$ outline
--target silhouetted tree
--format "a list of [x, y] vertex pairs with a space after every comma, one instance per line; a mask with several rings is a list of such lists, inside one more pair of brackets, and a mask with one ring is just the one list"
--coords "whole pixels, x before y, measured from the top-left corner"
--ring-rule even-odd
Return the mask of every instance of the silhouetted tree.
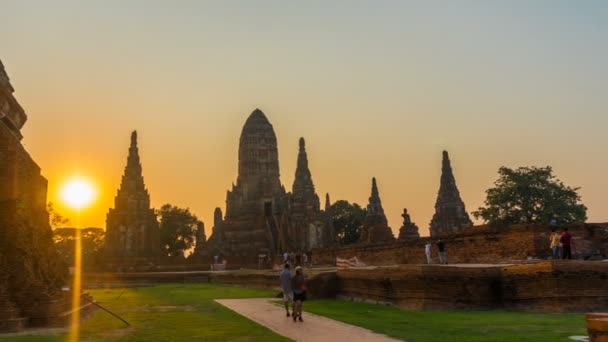
[[362, 208], [356, 203], [351, 204], [345, 200], [339, 200], [332, 204], [332, 219], [336, 232], [340, 244], [347, 244], [356, 243], [359, 239], [361, 232], [362, 224], [366, 214], [366, 209]]
[[48, 202], [47, 205], [47, 211], [49, 214], [49, 221], [52, 228], [56, 228], [68, 226], [70, 222], [70, 220], [66, 218], [61, 215], [55, 210], [53, 202]]
[[162, 249], [166, 256], [183, 256], [184, 252], [194, 246], [198, 219], [188, 208], [179, 208], [166, 203], [157, 212], [160, 218], [160, 236]]
[[501, 167], [498, 172], [500, 177], [495, 182], [495, 187], [488, 189], [485, 207], [481, 207], [472, 214], [477, 218], [482, 218], [486, 223], [496, 226], [504, 226], [514, 224], [529, 224], [533, 223], [544, 224], [549, 223], [553, 220], [560, 224], [583, 223], [586, 219], [586, 207], [580, 203], [580, 196], [577, 191], [581, 188], [573, 188], [566, 186], [554, 176], [552, 168], [548, 167], [522, 167], [515, 169]]
[[[90, 228], [81, 229], [82, 255], [83, 267], [87, 269], [93, 269], [98, 268], [102, 265], [105, 231], [101, 228], [90, 227]], [[74, 265], [76, 228], [57, 228], [53, 230], [53, 239], [57, 251], [69, 265]]]

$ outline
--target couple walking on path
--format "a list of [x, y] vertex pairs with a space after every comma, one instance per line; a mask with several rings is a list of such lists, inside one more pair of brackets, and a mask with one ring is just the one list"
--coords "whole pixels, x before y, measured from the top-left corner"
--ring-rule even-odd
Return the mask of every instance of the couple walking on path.
[[[290, 263], [285, 263], [284, 269], [280, 276], [280, 284], [283, 292], [283, 296], [286, 312], [286, 316], [288, 317], [292, 316], [295, 323], [298, 320], [303, 323], [302, 314], [302, 310], [303, 302], [306, 301], [306, 289], [305, 280], [302, 268], [298, 265], [295, 269], [295, 275], [292, 277], [290, 270]], [[292, 311], [291, 316], [289, 310], [290, 302], [292, 305]]]

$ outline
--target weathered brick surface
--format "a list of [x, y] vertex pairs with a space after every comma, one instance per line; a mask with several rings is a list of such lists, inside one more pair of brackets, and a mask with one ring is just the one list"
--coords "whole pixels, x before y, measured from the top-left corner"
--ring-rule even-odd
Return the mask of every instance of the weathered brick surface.
[[501, 308], [535, 310], [555, 312], [574, 312], [604, 310], [608, 309], [608, 289], [605, 285], [608, 278], [608, 264], [601, 262], [563, 261], [547, 261], [538, 263], [521, 265], [464, 267], [432, 265], [403, 265], [391, 267], [338, 270], [339, 292], [341, 296], [374, 301], [392, 303], [403, 307], [419, 309], [434, 308]]
[[0, 62], [0, 326], [0, 330], [16, 330], [22, 328], [26, 321], [20, 317], [41, 317], [61, 294], [61, 288], [67, 278], [67, 266], [63, 264], [54, 247], [46, 207], [47, 180], [41, 176], [40, 169], [21, 144], [21, 135], [19, 131], [26, 119], [23, 109], [19, 106], [12, 94], [13, 90]]
[[[549, 244], [550, 226], [536, 225], [518, 225], [502, 228], [493, 228], [486, 226], [479, 226], [467, 228], [460, 232], [441, 236], [446, 245], [449, 263], [498, 263], [531, 258], [548, 259], [551, 255]], [[335, 265], [336, 257], [349, 258], [356, 256], [362, 261], [369, 265], [382, 265], [426, 263], [424, 246], [431, 238], [425, 237], [416, 240], [370, 245], [360, 244], [334, 248], [318, 249], [313, 250], [312, 254], [313, 264]], [[570, 231], [573, 235], [576, 246], [575, 257], [587, 257], [593, 255], [607, 256], [608, 250], [608, 224], [586, 224], [569, 227]], [[437, 239], [433, 238], [433, 258], [437, 261], [437, 251], [434, 245]]]

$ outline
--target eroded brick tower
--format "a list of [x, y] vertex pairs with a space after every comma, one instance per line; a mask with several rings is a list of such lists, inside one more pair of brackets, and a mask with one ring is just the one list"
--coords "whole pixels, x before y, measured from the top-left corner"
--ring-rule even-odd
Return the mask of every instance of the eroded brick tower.
[[378, 190], [376, 179], [372, 177], [372, 188], [367, 207], [367, 212], [364, 220], [359, 243], [376, 243], [391, 242], [395, 240], [394, 236], [391, 229], [388, 225], [387, 219], [384, 212]]
[[221, 249], [226, 256], [256, 256], [260, 254], [276, 254], [287, 241], [283, 227], [288, 224], [287, 206], [288, 202], [285, 188], [281, 185], [280, 178], [277, 141], [273, 127], [261, 110], [256, 109], [249, 116], [242, 130], [238, 153], [239, 157], [237, 181], [227, 193], [225, 218], [222, 223], [222, 244]]
[[328, 246], [329, 244], [326, 229], [326, 221], [324, 213], [320, 210], [320, 201], [315, 189], [308, 163], [308, 159], [305, 144], [304, 138], [300, 138], [297, 165], [292, 191], [290, 198], [290, 214], [291, 230], [289, 236], [289, 248], [299, 251], [307, 251], [313, 248]]
[[439, 191], [435, 206], [435, 213], [430, 224], [430, 234], [432, 237], [457, 231], [473, 225], [465, 208], [465, 206], [460, 196], [452, 170], [449, 156], [447, 151], [443, 151], [442, 172]]
[[161, 249], [160, 244], [159, 225], [154, 210], [150, 206], [150, 196], [145, 186], [137, 143], [137, 132], [133, 131], [131, 135], [131, 142], [126, 165], [122, 180], [115, 199], [115, 207], [110, 209], [107, 215], [106, 226], [105, 254], [106, 264], [110, 269], [128, 269], [133, 268], [142, 269], [154, 266], [158, 261]]

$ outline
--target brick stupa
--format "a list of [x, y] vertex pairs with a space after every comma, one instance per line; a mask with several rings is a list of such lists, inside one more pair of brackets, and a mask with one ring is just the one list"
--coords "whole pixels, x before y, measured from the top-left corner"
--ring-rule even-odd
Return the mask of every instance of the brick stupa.
[[297, 251], [307, 251], [314, 247], [323, 247], [328, 245], [325, 226], [325, 218], [323, 213], [320, 209], [320, 201], [315, 189], [310, 170], [308, 164], [308, 160], [304, 138], [300, 138], [297, 164], [290, 202], [290, 218], [292, 233], [288, 235], [290, 239], [289, 245]]
[[160, 238], [159, 225], [154, 210], [150, 206], [150, 196], [145, 186], [137, 143], [137, 132], [133, 131], [131, 135], [131, 142], [124, 174], [115, 199], [115, 207], [110, 209], [107, 215], [106, 224], [105, 258], [107, 267], [113, 270], [124, 269], [144, 269], [151, 268], [157, 263], [160, 256]]
[[359, 243], [378, 243], [391, 242], [395, 240], [394, 236], [391, 229], [388, 224], [381, 202], [378, 189], [375, 178], [372, 178], [372, 187], [371, 194], [367, 208], [367, 212], [364, 220]]
[[430, 235], [433, 237], [458, 231], [473, 225], [465, 209], [465, 205], [460, 196], [452, 170], [449, 156], [447, 151], [443, 151], [442, 172], [438, 194], [435, 206], [435, 213], [430, 224]]

